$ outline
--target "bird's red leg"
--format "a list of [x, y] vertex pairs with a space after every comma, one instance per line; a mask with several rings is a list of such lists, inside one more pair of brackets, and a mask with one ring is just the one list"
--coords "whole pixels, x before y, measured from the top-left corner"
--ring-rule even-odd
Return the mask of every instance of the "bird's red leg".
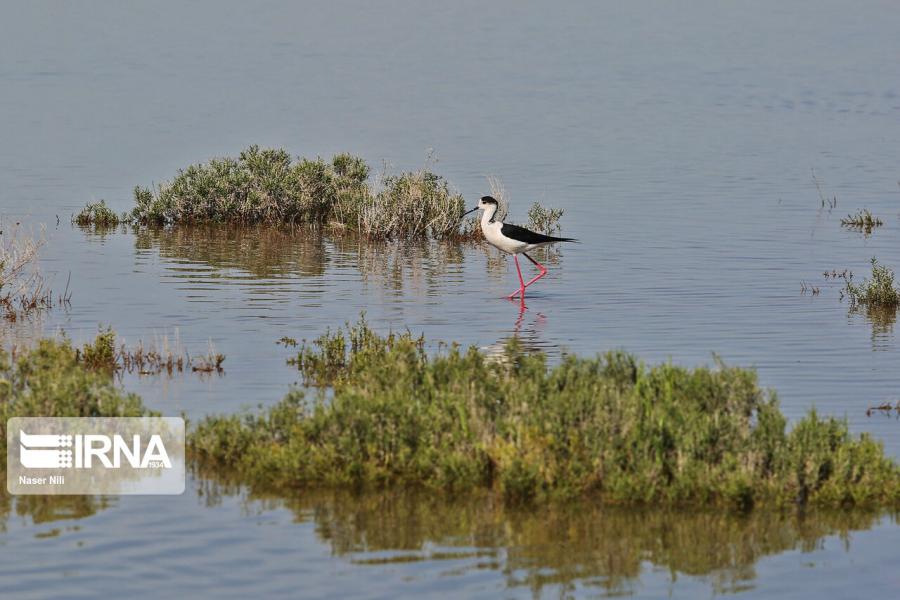
[[517, 255], [513, 255], [518, 275], [520, 282], [520, 288], [509, 295], [508, 299], [512, 300], [518, 293], [523, 302], [524, 300], [524, 294], [526, 285], [522, 276], [520, 266], [517, 257]]
[[548, 271], [544, 266], [536, 261], [527, 254], [523, 253], [524, 256], [540, 269], [540, 273], [525, 284], [523, 289], [526, 288], [538, 280], [546, 275]]

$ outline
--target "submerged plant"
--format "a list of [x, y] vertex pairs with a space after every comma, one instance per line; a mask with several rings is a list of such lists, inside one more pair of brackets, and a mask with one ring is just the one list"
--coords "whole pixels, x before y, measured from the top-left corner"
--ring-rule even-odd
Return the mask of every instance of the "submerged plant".
[[871, 212], [867, 209], [863, 209], [852, 215], [848, 214], [847, 217], [841, 219], [841, 225], [845, 227], [856, 229], [867, 235], [871, 234], [874, 228], [881, 226], [884, 223], [878, 218], [873, 216]]
[[592, 359], [569, 356], [552, 368], [541, 354], [526, 354], [513, 339], [500, 361], [474, 348], [466, 350], [453, 346], [428, 355], [423, 339], [407, 333], [381, 336], [362, 323], [328, 334], [301, 349], [294, 361], [313, 390], [295, 390], [278, 404], [257, 414], [205, 418], [190, 436], [191, 455], [201, 468], [219, 470], [258, 489], [287, 489], [321, 486], [372, 486], [407, 485], [454, 490], [492, 488], [509, 501], [590, 496], [613, 504], [725, 505], [746, 508], [757, 504], [900, 505], [900, 470], [869, 435], [851, 436], [845, 421], [820, 417], [813, 411], [789, 431], [774, 394], [759, 389], [754, 372], [722, 365], [689, 369], [668, 364], [648, 367], [629, 354], [614, 351]]
[[875, 308], [896, 309], [900, 304], [900, 292], [894, 286], [894, 272], [889, 268], [879, 264], [874, 256], [871, 260], [872, 270], [872, 278], [865, 280], [859, 285], [853, 283], [852, 274], [844, 277], [845, 285], [843, 292], [849, 299], [852, 306], [859, 304], [864, 305], [868, 308]]

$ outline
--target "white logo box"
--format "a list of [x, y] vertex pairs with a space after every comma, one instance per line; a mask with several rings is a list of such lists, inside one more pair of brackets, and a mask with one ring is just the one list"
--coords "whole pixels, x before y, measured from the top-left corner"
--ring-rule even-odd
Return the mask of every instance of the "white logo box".
[[176, 495], [185, 492], [185, 421], [178, 417], [140, 417], [136, 418], [96, 417], [87, 418], [75, 417], [50, 418], [40, 417], [18, 417], [7, 420], [7, 490], [13, 495], [89, 495], [98, 494], [121, 495]]

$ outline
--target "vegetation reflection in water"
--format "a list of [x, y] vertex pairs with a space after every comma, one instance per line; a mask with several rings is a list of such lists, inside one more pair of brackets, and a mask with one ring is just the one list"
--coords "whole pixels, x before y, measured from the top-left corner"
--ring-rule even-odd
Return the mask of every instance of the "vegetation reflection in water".
[[202, 478], [196, 490], [208, 505], [217, 505], [224, 497], [239, 495], [247, 512], [288, 508], [299, 522], [313, 522], [317, 537], [328, 544], [334, 554], [362, 566], [417, 562], [447, 562], [443, 576], [452, 577], [483, 569], [502, 572], [508, 587], [529, 587], [537, 596], [552, 589], [571, 590], [578, 586], [594, 587], [611, 596], [633, 592], [649, 564], [667, 570], [673, 583], [681, 576], [703, 577], [715, 593], [733, 592], [752, 587], [757, 576], [755, 566], [760, 559], [793, 550], [812, 552], [821, 549], [827, 536], [839, 536], [846, 552], [850, 550], [854, 532], [869, 529], [885, 518], [895, 524], [896, 514], [865, 511], [756, 511], [745, 514], [710, 510], [692, 511], [643, 508], [603, 507], [596, 503], [582, 502], [523, 507], [505, 504], [488, 495], [470, 494], [449, 497], [411, 491], [383, 491], [360, 494], [339, 491], [302, 493], [291, 497], [248, 495], [238, 486]]
[[[335, 237], [314, 229], [264, 226], [200, 225], [171, 228], [135, 228], [135, 247], [139, 254], [154, 249], [168, 262], [164, 267], [176, 277], [196, 281], [210, 280], [253, 280], [322, 277], [328, 272], [350, 269], [358, 273], [363, 283], [377, 282], [387, 291], [421, 290], [427, 295], [439, 293], [445, 286], [443, 279], [449, 272], [463, 269], [466, 257], [466, 247], [475, 248], [483, 252], [488, 274], [501, 279], [507, 275], [507, 258], [482, 243], [447, 240], [411, 240], [400, 244], [347, 237]], [[560, 263], [561, 251], [552, 248], [535, 251], [538, 260], [554, 265]], [[86, 236], [109, 235], [88, 229], [84, 229]]]
[[[897, 514], [871, 511], [755, 511], [744, 515], [732, 512], [631, 509], [582, 502], [526, 507], [509, 505], [485, 495], [471, 494], [446, 497], [411, 491], [383, 491], [358, 494], [342, 491], [307, 492], [291, 496], [249, 495], [240, 486], [199, 477], [195, 492], [206, 506], [218, 506], [227, 497], [238, 496], [246, 512], [256, 513], [285, 508], [292, 512], [297, 523], [314, 523], [316, 536], [334, 555], [362, 567], [415, 562], [447, 563], [441, 576], [454, 577], [485, 569], [502, 573], [507, 587], [527, 587], [537, 595], [554, 589], [571, 590], [578, 586], [593, 588], [611, 596], [633, 592], [650, 565], [667, 570], [672, 583], [684, 576], [703, 578], [715, 594], [753, 588], [758, 560], [790, 551], [813, 552], [821, 549], [827, 537], [838, 535], [846, 552], [852, 549], [853, 533], [870, 529], [885, 519], [895, 527]], [[17, 497], [13, 502], [4, 489], [0, 493], [0, 532], [5, 531], [8, 519], [15, 517], [36, 524], [59, 523], [59, 527], [36, 533], [34, 537], [54, 537], [62, 531], [90, 527], [90, 522], [77, 523], [115, 505], [113, 498], [82, 496]]]

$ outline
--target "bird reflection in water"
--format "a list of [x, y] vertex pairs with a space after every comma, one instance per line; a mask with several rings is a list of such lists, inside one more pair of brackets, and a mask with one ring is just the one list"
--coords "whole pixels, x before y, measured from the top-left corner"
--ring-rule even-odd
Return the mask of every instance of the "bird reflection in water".
[[541, 352], [551, 357], [555, 357], [560, 354], [559, 346], [543, 339], [543, 331], [547, 322], [547, 318], [542, 312], [534, 312], [529, 314], [526, 305], [520, 304], [518, 308], [518, 314], [513, 326], [511, 334], [504, 335], [494, 343], [480, 348], [484, 354], [493, 360], [503, 362], [507, 360], [506, 348], [512, 340], [516, 341], [521, 352], [530, 353]]

